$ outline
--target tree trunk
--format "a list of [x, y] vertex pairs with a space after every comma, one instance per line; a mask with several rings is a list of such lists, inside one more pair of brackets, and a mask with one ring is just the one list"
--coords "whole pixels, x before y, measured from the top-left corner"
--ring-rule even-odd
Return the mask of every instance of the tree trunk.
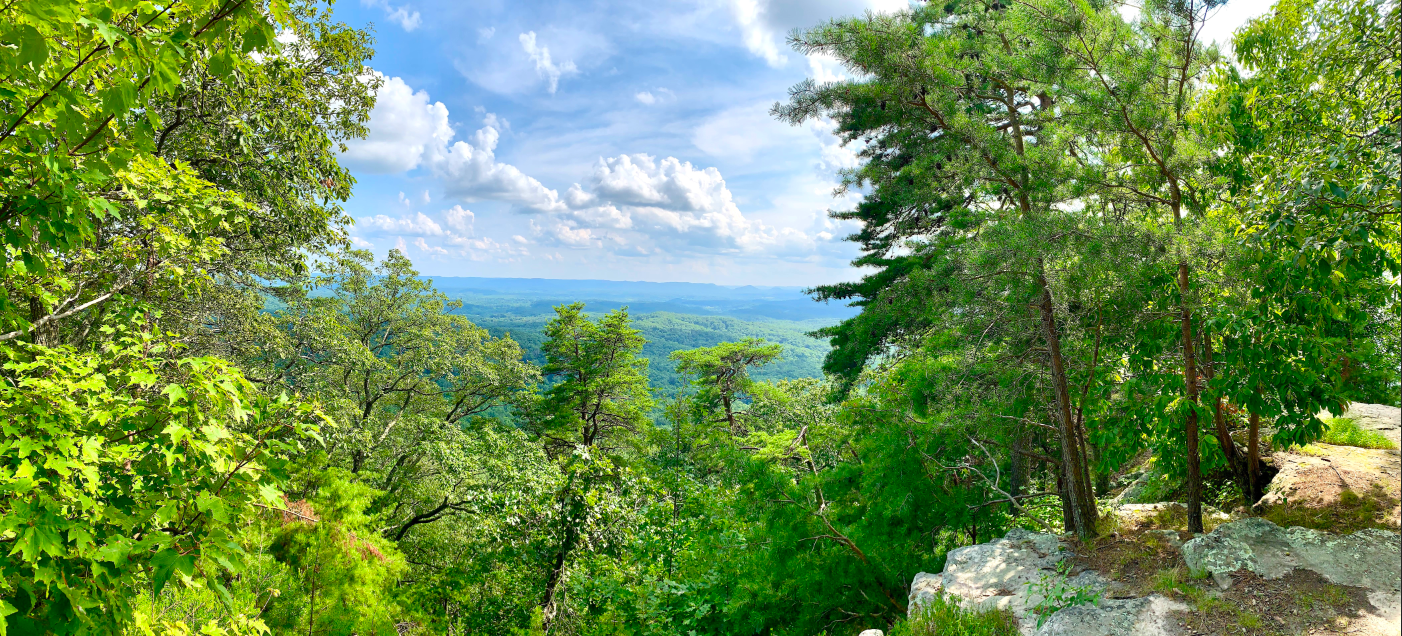
[[571, 499], [567, 513], [564, 517], [560, 545], [552, 563], [541, 605], [542, 611], [542, 626], [545, 632], [549, 633], [558, 611], [558, 592], [565, 572], [569, 557], [577, 544], [580, 536], [579, 527], [584, 518], [584, 502], [578, 497], [569, 492], [573, 484], [573, 478], [566, 484], [566, 495]]
[[732, 407], [731, 397], [728, 392], [722, 391], [722, 399], [726, 417], [732, 435], [738, 436], [740, 432], [738, 429]]
[[[1247, 507], [1252, 506], [1264, 495], [1260, 477], [1259, 436], [1260, 415], [1252, 410], [1249, 416], [1249, 427], [1247, 457], [1247, 470], [1249, 490], [1244, 493]], [[1258, 386], [1257, 393], [1261, 392]]]
[[1180, 288], [1180, 297], [1185, 390], [1189, 408], [1185, 424], [1188, 483], [1188, 531], [1194, 533], [1204, 533], [1201, 508], [1202, 484], [1198, 435], [1199, 431], [1198, 415], [1195, 407], [1198, 403], [1197, 371], [1193, 345], [1192, 328], [1192, 317], [1187, 298], [1189, 287], [1189, 269], [1185, 261], [1178, 264], [1178, 280]]
[[[1220, 395], [1215, 395], [1214, 400], [1214, 427], [1220, 448], [1227, 460], [1231, 471], [1245, 498], [1250, 495], [1250, 483], [1247, 471], [1246, 460], [1231, 437], [1225, 418], [1223, 401]], [[1213, 364], [1213, 350], [1210, 333], [1205, 333], [1203, 339], [1204, 343], [1203, 350], [1204, 363], [1203, 374], [1206, 380], [1211, 381], [1215, 375]]]
[[[1025, 460], [1021, 457], [1025, 446], [1025, 435], [1018, 434], [1014, 439], [1009, 471], [1009, 493], [1015, 500], [1021, 493]], [[1009, 514], [1015, 514], [1016, 507], [1010, 504]]]
[[1094, 536], [1098, 514], [1083, 459], [1085, 455], [1077, 426], [1071, 414], [1071, 400], [1057, 330], [1054, 306], [1048, 285], [1042, 272], [1043, 265], [1039, 258], [1038, 265], [1038, 282], [1041, 288], [1040, 314], [1044, 335], [1048, 348], [1050, 368], [1056, 400], [1058, 425], [1062, 440], [1062, 471], [1066, 480], [1066, 491], [1074, 530], [1079, 537], [1086, 538]]

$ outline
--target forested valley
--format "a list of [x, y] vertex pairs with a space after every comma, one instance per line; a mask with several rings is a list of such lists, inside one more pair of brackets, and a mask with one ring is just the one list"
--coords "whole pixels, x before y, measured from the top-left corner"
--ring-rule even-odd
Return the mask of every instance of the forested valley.
[[355, 180], [337, 161], [342, 142], [363, 136], [377, 88], [371, 34], [336, 22], [320, 0], [17, 0], [0, 5], [0, 279], [0, 634], [631, 634], [854, 634], [873, 626], [904, 633], [911, 577], [942, 569], [947, 552], [1022, 528], [1088, 539], [1106, 531], [1106, 493], [1129, 465], [1150, 466], [1186, 506], [1188, 531], [1203, 532], [1203, 507], [1250, 509], [1265, 484], [1259, 448], [1306, 445], [1329, 432], [1320, 411], [1342, 412], [1352, 402], [1398, 405], [1399, 385], [1399, 173], [1402, 169], [1402, 23], [1395, 0], [1284, 0], [1236, 33], [1231, 56], [1196, 37], [1215, 0], [1144, 0], [1133, 12], [1113, 0], [953, 0], [818, 24], [789, 36], [793, 48], [838, 59], [856, 79], [795, 85], [771, 115], [794, 124], [827, 117], [862, 160], [841, 177], [862, 203], [834, 215], [858, 225], [860, 281], [813, 288], [814, 299], [856, 305], [861, 313], [814, 334], [831, 342], [820, 379], [760, 380], [754, 374], [784, 359], [784, 348], [755, 337], [673, 353], [666, 362], [690, 383], [681, 391], [651, 387], [642, 339], [627, 310], [561, 304], [538, 337], [544, 364], [528, 362], [516, 340], [489, 335], [395, 250], [382, 260], [350, 247], [343, 207]]

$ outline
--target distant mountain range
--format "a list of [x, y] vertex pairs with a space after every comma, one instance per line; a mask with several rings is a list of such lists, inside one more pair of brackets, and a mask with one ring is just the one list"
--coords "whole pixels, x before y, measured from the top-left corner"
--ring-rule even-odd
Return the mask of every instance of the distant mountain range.
[[858, 310], [841, 304], [816, 302], [799, 287], [762, 286], [727, 286], [699, 283], [667, 283], [591, 280], [454, 277], [432, 277], [435, 287], [447, 294], [464, 302], [463, 313], [474, 315], [504, 315], [523, 316], [549, 314], [555, 304], [584, 301], [590, 311], [608, 311], [627, 305], [634, 314], [661, 312], [711, 316], [723, 316], [752, 320], [775, 319], [797, 321], [821, 320], [834, 323], [858, 314]]
[[431, 277], [435, 288], [464, 303], [460, 312], [496, 336], [508, 334], [524, 347], [527, 358], [541, 364], [542, 327], [554, 315], [553, 306], [584, 301], [587, 313], [600, 313], [627, 306], [635, 325], [648, 341], [642, 353], [651, 360], [650, 379], [654, 387], [669, 393], [683, 387], [685, 380], [676, 375], [668, 357], [671, 352], [756, 336], [785, 346], [782, 360], [756, 373], [761, 380], [821, 376], [821, 362], [828, 349], [827, 341], [806, 335], [815, 329], [832, 325], [857, 314], [860, 310], [840, 304], [814, 302], [800, 287], [760, 286], [725, 286], [713, 284], [507, 278]]

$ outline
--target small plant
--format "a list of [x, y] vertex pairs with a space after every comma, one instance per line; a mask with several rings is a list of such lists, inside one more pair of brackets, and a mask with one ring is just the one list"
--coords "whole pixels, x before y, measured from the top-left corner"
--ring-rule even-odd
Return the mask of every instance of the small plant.
[[922, 604], [909, 620], [897, 623], [890, 632], [890, 636], [1017, 636], [1019, 632], [1016, 621], [1010, 613], [1004, 610], [988, 610], [968, 609], [961, 606], [957, 598], [940, 595]]
[[1038, 582], [1027, 583], [1029, 597], [1037, 595], [1042, 598], [1031, 611], [1038, 616], [1037, 628], [1040, 628], [1051, 615], [1060, 610], [1069, 607], [1098, 604], [1102, 592], [1091, 586], [1077, 586], [1069, 584], [1070, 565], [1063, 560], [1052, 573], [1043, 573]]
[[1332, 418], [1325, 421], [1327, 426], [1325, 434], [1320, 441], [1329, 444], [1375, 449], [1392, 449], [1397, 448], [1395, 444], [1376, 431], [1363, 429], [1353, 420], [1348, 418]]
[[[1194, 603], [1200, 610], [1204, 609], [1204, 603], [1208, 601], [1210, 597], [1203, 589], [1190, 583], [1191, 576], [1181, 565], [1170, 569], [1162, 570], [1153, 577], [1153, 589], [1158, 592], [1168, 594], [1175, 592]], [[1197, 574], [1205, 576], [1205, 572]]]

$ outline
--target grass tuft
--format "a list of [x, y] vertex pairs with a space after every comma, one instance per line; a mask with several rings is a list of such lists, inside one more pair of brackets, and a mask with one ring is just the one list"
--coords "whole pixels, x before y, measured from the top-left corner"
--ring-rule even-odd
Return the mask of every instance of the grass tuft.
[[1325, 421], [1327, 426], [1325, 434], [1320, 441], [1328, 444], [1375, 449], [1393, 449], [1397, 446], [1377, 431], [1362, 429], [1354, 420], [1347, 418], [1333, 418]]
[[889, 632], [889, 636], [1019, 636], [1017, 622], [1010, 613], [1004, 610], [987, 610], [965, 609], [959, 603], [958, 599], [942, 595], [923, 605], [910, 620], [898, 622]]

